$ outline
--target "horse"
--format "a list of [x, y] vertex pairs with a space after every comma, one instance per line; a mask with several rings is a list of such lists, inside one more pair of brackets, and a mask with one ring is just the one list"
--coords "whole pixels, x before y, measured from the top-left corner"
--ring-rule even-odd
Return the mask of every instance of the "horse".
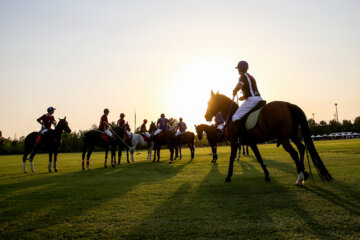
[[[319, 155], [315, 147], [311, 138], [306, 116], [301, 108], [288, 102], [278, 101], [274, 101], [265, 105], [260, 112], [257, 125], [251, 130], [247, 131], [246, 138], [246, 144], [249, 144], [264, 172], [265, 176], [265, 181], [270, 181], [269, 172], [264, 163], [257, 147], [255, 143], [261, 143], [276, 138], [277, 140], [277, 146], [282, 145], [284, 149], [288, 152], [295, 163], [297, 169], [298, 177], [296, 184], [303, 185], [305, 180], [307, 180], [309, 175], [305, 170], [304, 165], [304, 158], [305, 148], [309, 151], [313, 163], [321, 179], [328, 182], [332, 181], [332, 177], [326, 168]], [[217, 112], [221, 112], [223, 116], [229, 115], [227, 119], [230, 119], [239, 106], [229, 98], [224, 95], [211, 91], [211, 95], [205, 115], [205, 119], [210, 122]], [[226, 122], [226, 132], [227, 138], [231, 143], [231, 151], [228, 174], [224, 182], [231, 182], [231, 178], [233, 173], [233, 163], [237, 152], [238, 130], [234, 123], [231, 120]], [[298, 135], [299, 127], [304, 138], [305, 147], [302, 143]], [[290, 143], [290, 139], [295, 144], [300, 154], [300, 159], [297, 152]]]
[[[192, 161], [194, 157], [195, 147], [194, 142], [195, 138], [195, 134], [192, 132], [187, 131], [187, 132], [177, 136], [175, 136], [175, 160], [179, 157], [179, 159], [180, 160], [182, 159], [181, 146], [182, 145], [186, 144], [189, 146], [191, 153], [191, 159]], [[178, 155], [178, 152], [180, 152], [180, 156], [179, 156]]]
[[[114, 136], [117, 138], [117, 144], [119, 148], [118, 157], [118, 164], [120, 164], [122, 155], [122, 150], [123, 152], [124, 148], [126, 149], [127, 157], [127, 163], [130, 163], [129, 158], [129, 150], [132, 151], [131, 149], [132, 141], [126, 134], [126, 130], [130, 132], [131, 130], [128, 123], [127, 121], [124, 127], [114, 126], [112, 127], [112, 131], [118, 136]], [[133, 156], [132, 158], [132, 162], [134, 162]], [[113, 163], [116, 164], [116, 161]]]
[[[157, 154], [157, 162], [159, 162], [160, 158], [160, 151], [161, 145], [167, 145], [170, 151], [170, 163], [174, 162], [173, 161], [173, 159], [175, 144], [175, 133], [172, 131], [167, 129], [165, 130], [164, 130], [156, 136], [155, 135], [154, 144], [154, 157], [152, 162], [155, 162], [156, 158], [156, 152]], [[156, 130], [156, 126], [154, 122], [153, 121], [150, 125], [149, 132], [155, 131]]]
[[[154, 145], [154, 141], [150, 140], [150, 145], [148, 141], [145, 141], [144, 136], [140, 135], [142, 134], [135, 134], [137, 133], [133, 134], [132, 141], [131, 155], [132, 161], [134, 161], [134, 153], [137, 147], [137, 146], [146, 147], [148, 151], [147, 160], [150, 161], [152, 156], [152, 152]], [[149, 131], [150, 134], [154, 134], [153, 133], [154, 126], [152, 130], [153, 131]], [[150, 123], [153, 124], [153, 123], [154, 122]], [[155, 124], [154, 125], [155, 127]]]
[[109, 147], [111, 150], [111, 163], [112, 167], [115, 167], [115, 161], [116, 155], [115, 153], [117, 142], [114, 135], [114, 137], [110, 137], [105, 133], [99, 130], [91, 130], [87, 132], [86, 132], [83, 137], [83, 142], [82, 163], [82, 170], [85, 170], [85, 155], [87, 152], [86, 163], [87, 169], [90, 170], [90, 165], [89, 163], [90, 157], [96, 145], [105, 148], [105, 158], [104, 167], [107, 168], [107, 163], [108, 153]]
[[211, 162], [215, 163], [216, 162], [218, 158], [217, 151], [217, 143], [221, 141], [221, 138], [215, 126], [211, 126], [206, 124], [202, 124], [198, 125], [195, 125], [195, 127], [199, 141], [200, 140], [203, 138], [203, 132], [205, 132], [207, 137], [208, 142], [212, 150], [212, 152], [213, 158]]
[[38, 132], [33, 132], [27, 135], [24, 141], [24, 147], [25, 149], [23, 157], [23, 169], [24, 173], [27, 173], [26, 166], [27, 155], [31, 152], [30, 157], [28, 160], [30, 160], [30, 166], [33, 173], [35, 171], [33, 161], [35, 155], [38, 148], [42, 148], [46, 150], [49, 154], [49, 162], [48, 169], [50, 174], [51, 172], [52, 155], [54, 158], [54, 162], [53, 167], [55, 172], [57, 172], [57, 157], [60, 145], [61, 145], [61, 138], [62, 132], [70, 133], [71, 131], [66, 120], [66, 116], [62, 119], [60, 119], [54, 130], [50, 129], [42, 135]]

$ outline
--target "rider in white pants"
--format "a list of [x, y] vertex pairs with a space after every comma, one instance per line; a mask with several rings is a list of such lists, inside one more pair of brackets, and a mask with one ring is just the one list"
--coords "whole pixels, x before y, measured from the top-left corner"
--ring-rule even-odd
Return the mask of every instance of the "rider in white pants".
[[233, 96], [236, 96], [237, 92], [241, 90], [243, 96], [238, 99], [245, 101], [237, 110], [233, 116], [232, 119], [239, 131], [240, 140], [242, 140], [246, 132], [241, 123], [241, 118], [246, 114], [259, 103], [262, 99], [258, 90], [257, 85], [255, 79], [251, 75], [247, 73], [248, 67], [248, 63], [245, 61], [240, 61], [237, 66], [238, 71], [240, 76], [238, 83], [233, 91]]

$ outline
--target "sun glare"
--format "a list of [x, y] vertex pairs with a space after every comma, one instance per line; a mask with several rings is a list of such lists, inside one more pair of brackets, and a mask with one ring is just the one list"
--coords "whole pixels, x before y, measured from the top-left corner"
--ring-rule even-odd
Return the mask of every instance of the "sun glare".
[[183, 117], [184, 121], [188, 124], [189, 130], [193, 129], [194, 124], [206, 123], [204, 116], [207, 108], [207, 103], [210, 97], [211, 90], [218, 91], [226, 95], [230, 96], [237, 78], [235, 69], [234, 68], [234, 63], [226, 59], [215, 59], [207, 58], [190, 62], [188, 64], [178, 67], [179, 71], [175, 72], [174, 73], [166, 88], [167, 96], [167, 108], [169, 111], [169, 115], [176, 118]]

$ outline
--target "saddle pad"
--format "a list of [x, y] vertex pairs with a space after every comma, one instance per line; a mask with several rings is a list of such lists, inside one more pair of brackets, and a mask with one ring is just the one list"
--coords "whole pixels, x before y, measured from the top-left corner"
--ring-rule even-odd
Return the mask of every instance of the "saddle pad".
[[248, 117], [245, 124], [246, 130], [249, 131], [256, 127], [258, 120], [259, 115], [261, 111], [263, 108], [263, 107], [251, 113]]
[[102, 138], [103, 136], [104, 141], [109, 142], [109, 137], [106, 133], [102, 133]]

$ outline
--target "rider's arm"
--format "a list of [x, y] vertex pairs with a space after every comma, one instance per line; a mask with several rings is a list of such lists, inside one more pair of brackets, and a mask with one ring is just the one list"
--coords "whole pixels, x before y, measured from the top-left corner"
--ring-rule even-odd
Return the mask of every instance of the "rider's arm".
[[233, 91], [233, 96], [237, 96], [236, 95], [239, 90], [241, 90], [241, 89], [243, 85], [243, 83], [239, 82], [236, 86]]

